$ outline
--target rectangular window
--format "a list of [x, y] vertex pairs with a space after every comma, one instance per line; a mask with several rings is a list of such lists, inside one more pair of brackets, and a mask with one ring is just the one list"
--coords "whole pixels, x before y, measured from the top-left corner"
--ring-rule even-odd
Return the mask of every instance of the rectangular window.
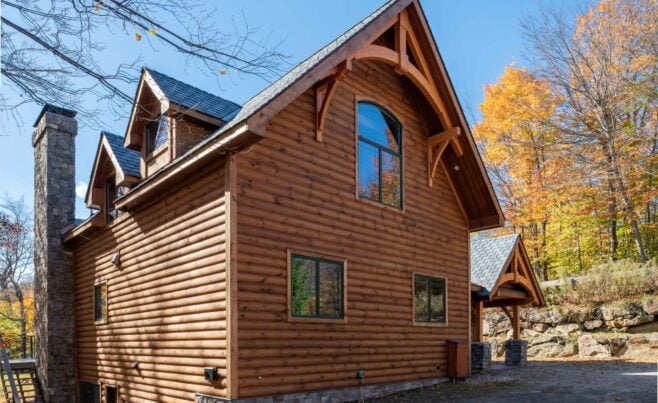
[[291, 315], [294, 317], [332, 319], [342, 319], [344, 315], [343, 299], [344, 295], [344, 266], [343, 262], [314, 257], [292, 254], [290, 260]]
[[95, 322], [105, 322], [107, 319], [107, 283], [106, 281], [99, 283], [94, 285], [94, 318]]
[[446, 297], [446, 279], [433, 277], [418, 274], [414, 274], [414, 282], [413, 286], [414, 294], [414, 318], [415, 322], [444, 324], [447, 322]]
[[79, 381], [79, 397], [81, 403], [100, 403], [100, 389], [99, 385], [91, 382]]
[[146, 129], [146, 155], [149, 156], [155, 151], [167, 143], [169, 134], [169, 124], [166, 116], [160, 116], [158, 119], [147, 124]]
[[110, 176], [112, 177], [108, 178], [105, 184], [105, 201], [106, 223], [108, 224], [114, 221], [117, 216], [117, 211], [115, 208], [115, 201], [117, 197], [117, 193], [115, 176]]

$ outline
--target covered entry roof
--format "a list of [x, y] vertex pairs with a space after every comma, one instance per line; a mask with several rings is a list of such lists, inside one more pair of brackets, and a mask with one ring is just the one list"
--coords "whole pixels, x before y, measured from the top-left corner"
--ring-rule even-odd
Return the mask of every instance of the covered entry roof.
[[484, 306], [503, 306], [532, 304], [538, 306], [543, 306], [544, 302], [542, 294], [519, 233], [505, 236], [494, 237], [478, 236], [471, 239], [470, 249], [471, 259], [471, 272], [472, 290], [475, 294], [474, 299], [484, 301]]

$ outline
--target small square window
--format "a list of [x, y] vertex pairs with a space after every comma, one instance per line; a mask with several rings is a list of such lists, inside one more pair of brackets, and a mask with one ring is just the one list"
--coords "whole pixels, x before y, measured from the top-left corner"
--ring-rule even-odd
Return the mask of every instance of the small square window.
[[447, 323], [446, 290], [446, 280], [443, 278], [432, 277], [418, 274], [414, 274], [414, 282], [413, 286], [414, 296], [414, 321], [418, 323], [430, 323], [443, 324]]
[[291, 291], [290, 296], [291, 316], [305, 318], [338, 319], [343, 319], [344, 315], [343, 299], [344, 295], [344, 262], [308, 256], [293, 254], [290, 259], [290, 285]]
[[94, 284], [94, 320], [98, 323], [102, 323], [107, 321], [107, 282], [106, 281]]

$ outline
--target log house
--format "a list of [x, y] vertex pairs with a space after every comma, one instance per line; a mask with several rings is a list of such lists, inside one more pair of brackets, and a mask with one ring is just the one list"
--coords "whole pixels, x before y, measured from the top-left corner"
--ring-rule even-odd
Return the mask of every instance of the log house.
[[503, 225], [504, 217], [418, 0], [391, 0], [241, 106], [149, 69], [143, 69], [125, 136], [102, 133], [86, 200], [98, 212], [62, 236], [74, 259], [77, 392], [79, 401], [191, 401], [208, 402], [271, 397], [348, 400], [437, 383], [447, 377], [448, 340], [471, 340], [471, 291], [469, 233]]

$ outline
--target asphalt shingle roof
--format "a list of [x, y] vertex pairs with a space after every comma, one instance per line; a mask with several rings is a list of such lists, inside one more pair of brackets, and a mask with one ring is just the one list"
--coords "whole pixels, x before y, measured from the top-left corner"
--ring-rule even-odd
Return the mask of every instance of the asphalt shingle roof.
[[158, 86], [170, 102], [177, 104], [185, 108], [192, 109], [196, 111], [224, 121], [228, 121], [230, 117], [234, 116], [236, 111], [240, 110], [240, 105], [192, 86], [149, 68], [144, 68], [155, 81]]
[[141, 176], [140, 171], [140, 153], [141, 152], [125, 148], [123, 142], [123, 137], [106, 131], [102, 131], [101, 134], [106, 137], [114, 155], [125, 175], [132, 176], [139, 178]]
[[504, 266], [513, 250], [519, 235], [513, 233], [512, 235], [502, 236], [491, 238], [484, 236], [473, 237], [470, 242], [471, 266], [471, 281], [476, 284], [483, 287], [489, 292], [491, 291], [504, 268]]
[[188, 151], [188, 154], [193, 152], [197, 149], [212, 141], [255, 113], [272, 100], [283, 92], [346, 42], [358, 33], [370, 23], [392, 6], [397, 0], [390, 0], [378, 9], [299, 64], [269, 86], [246, 102], [238, 112], [229, 122], [192, 149]]

